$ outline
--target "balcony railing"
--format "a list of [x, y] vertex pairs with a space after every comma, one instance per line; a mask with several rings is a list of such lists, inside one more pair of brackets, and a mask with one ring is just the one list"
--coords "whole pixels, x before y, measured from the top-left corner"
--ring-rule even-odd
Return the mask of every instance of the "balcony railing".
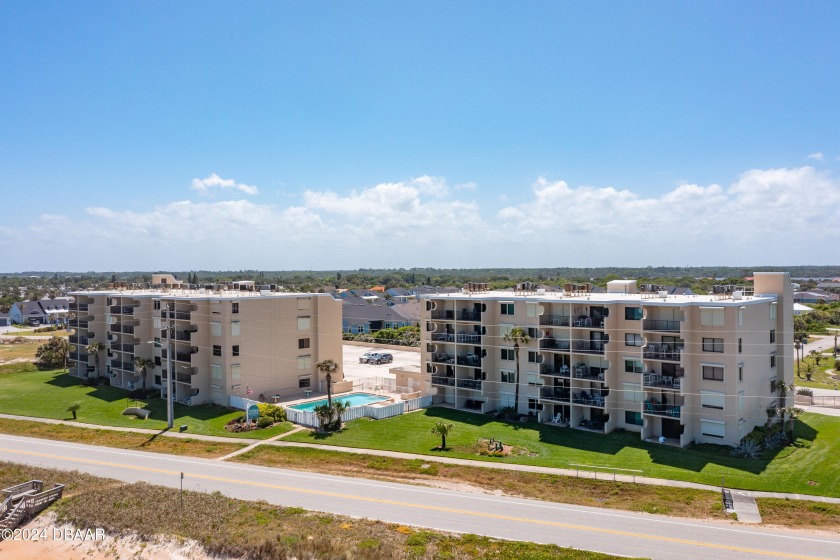
[[190, 341], [191, 339], [191, 334], [190, 332], [182, 331], [177, 331], [175, 334], [175, 339], [181, 341]]
[[457, 387], [461, 388], [477, 390], [481, 391], [482, 387], [482, 381], [473, 379], [457, 379]]
[[476, 311], [461, 311], [458, 315], [458, 321], [468, 321], [477, 322], [481, 321], [481, 313]]
[[86, 354], [82, 354], [74, 352], [73, 352], [69, 354], [69, 359], [76, 361], [82, 361], [87, 362], [87, 359], [88, 355]]
[[191, 363], [191, 359], [192, 353], [184, 352], [179, 352], [175, 353], [175, 359], [182, 362]]
[[605, 348], [605, 342], [601, 341], [574, 341], [573, 347], [575, 352], [595, 354], [604, 354]]
[[681, 418], [681, 406], [657, 402], [656, 399], [649, 399], [644, 401], [644, 413], [649, 414], [674, 418]]
[[432, 354], [432, 361], [438, 363], [450, 364], [454, 364], [455, 360], [454, 356], [450, 356], [446, 354]]
[[683, 348], [679, 347], [675, 348], [672, 346], [666, 344], [661, 346], [654, 344], [652, 344], [644, 348], [643, 357], [646, 359], [680, 362], [681, 353]]
[[541, 315], [540, 318], [540, 326], [570, 326], [570, 317], [565, 315]]
[[541, 365], [540, 370], [540, 375], [545, 375], [557, 377], [564, 377], [568, 378], [570, 375], [570, 371], [568, 366]]
[[88, 304], [79, 304], [74, 302], [69, 305], [69, 311], [72, 312], [87, 312], [89, 308]]
[[455, 312], [452, 310], [440, 310], [438, 311], [433, 311], [431, 314], [431, 318], [434, 320], [454, 320], [455, 316]]
[[643, 376], [643, 385], [647, 387], [652, 387], [670, 389], [681, 390], [683, 377], [667, 376], [654, 373], [645, 373]]
[[540, 399], [566, 402], [570, 401], [571, 392], [570, 389], [553, 387], [540, 387]]
[[591, 391], [593, 392], [582, 391], [580, 392], [572, 393], [572, 402], [576, 404], [583, 404], [602, 408], [605, 407], [605, 401], [606, 393]]
[[191, 382], [191, 376], [187, 374], [184, 374], [176, 372], [175, 374], [174, 381], [190, 384]]
[[69, 326], [75, 328], [82, 328], [87, 329], [88, 327], [88, 321], [85, 321], [77, 319], [70, 319], [68, 323]]
[[572, 326], [576, 327], [593, 328], [597, 328], [604, 329], [604, 319], [601, 317], [594, 317], [580, 316], [572, 320]]
[[566, 340], [559, 340], [551, 338], [548, 338], [539, 340], [540, 349], [556, 350], [565, 351], [570, 351], [570, 341]]
[[124, 371], [133, 372], [135, 371], [135, 366], [133, 362], [127, 362], [111, 361], [111, 369], [119, 369]]
[[457, 365], [463, 365], [473, 367], [481, 367], [481, 360], [478, 356], [470, 355], [458, 355], [457, 358]]
[[680, 332], [680, 321], [670, 320], [648, 319], [644, 319], [643, 324], [643, 330], [667, 332]]
[[455, 377], [439, 376], [432, 376], [431, 379], [432, 384], [434, 385], [455, 386]]
[[452, 334], [448, 333], [432, 333], [432, 341], [467, 343], [472, 344], [481, 344], [481, 335], [472, 333], [467, 334], [467, 333]]
[[110, 313], [115, 314], [122, 314], [133, 315], [134, 308], [129, 306], [122, 306], [116, 305], [114, 306], [110, 306]]

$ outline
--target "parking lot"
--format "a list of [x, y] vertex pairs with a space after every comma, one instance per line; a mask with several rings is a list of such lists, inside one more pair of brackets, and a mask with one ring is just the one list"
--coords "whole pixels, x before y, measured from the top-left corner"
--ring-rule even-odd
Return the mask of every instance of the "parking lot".
[[[375, 346], [359, 346], [344, 344], [343, 349], [343, 369], [346, 379], [360, 379], [382, 377], [393, 379], [394, 375], [389, 373], [389, 368], [410, 365], [419, 366], [420, 362], [419, 348], [410, 350], [397, 350], [382, 348]], [[359, 364], [359, 357], [366, 352], [377, 351], [393, 354], [394, 360], [391, 364]]]

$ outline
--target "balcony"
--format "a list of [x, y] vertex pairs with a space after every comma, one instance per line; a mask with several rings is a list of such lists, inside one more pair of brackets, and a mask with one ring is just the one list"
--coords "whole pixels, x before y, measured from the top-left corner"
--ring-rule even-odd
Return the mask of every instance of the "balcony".
[[176, 352], [174, 356], [175, 356], [175, 360], [182, 362], [189, 363], [191, 363], [191, 359], [192, 353], [186, 352]]
[[589, 381], [604, 382], [606, 374], [606, 368], [591, 366], [584, 364], [579, 364], [573, 368], [573, 378]]
[[69, 359], [72, 360], [76, 361], [87, 362], [88, 356], [87, 354], [81, 354], [77, 352], [71, 352], [69, 355]]
[[558, 340], [551, 338], [547, 338], [539, 340], [539, 346], [541, 350], [555, 350], [568, 352], [570, 349], [570, 341], [566, 340]]
[[643, 386], [647, 387], [667, 389], [678, 391], [682, 390], [682, 377], [674, 376], [667, 376], [654, 373], [645, 373], [643, 376]]
[[131, 372], [135, 372], [135, 366], [133, 362], [129, 362], [111, 361], [111, 369], [119, 369], [123, 371]]
[[569, 367], [564, 365], [563, 366], [543, 365], [540, 368], [540, 375], [556, 377], [569, 378], [570, 376], [570, 371]]
[[432, 362], [438, 363], [449, 364], [454, 364], [455, 360], [454, 356], [450, 356], [446, 354], [432, 354]]
[[605, 408], [605, 398], [608, 393], [595, 391], [590, 392], [584, 391], [572, 393], [572, 402], [575, 404], [581, 404], [601, 408]]
[[569, 403], [571, 395], [570, 389], [557, 387], [544, 387], [540, 387], [540, 399], [545, 400]]
[[473, 354], [469, 354], [465, 355], [461, 355], [457, 356], [457, 364], [476, 368], [481, 367], [481, 358]]
[[110, 306], [109, 310], [111, 314], [120, 314], [133, 315], [134, 308], [129, 306], [124, 306], [114, 305]]
[[643, 319], [643, 330], [648, 331], [654, 331], [676, 333], [680, 332], [680, 321], [652, 319]]
[[573, 348], [575, 352], [579, 353], [596, 354], [603, 355], [605, 351], [605, 341], [574, 341]]
[[671, 418], [675, 418], [679, 419], [681, 416], [681, 406], [665, 403], [659, 403], [656, 398], [645, 400], [643, 404], [644, 406], [643, 412], [647, 415], [653, 415]]
[[482, 387], [482, 381], [473, 379], [457, 379], [457, 387], [461, 388], [481, 391]]
[[452, 386], [453, 388], [455, 385], [455, 378], [446, 376], [432, 376], [431, 381], [432, 385]]
[[539, 324], [542, 326], [570, 326], [571, 317], [564, 315], [541, 315]]
[[191, 341], [191, 333], [187, 331], [177, 331], [175, 334], [175, 340], [182, 341], [187, 341], [187, 342]]
[[431, 314], [431, 320], [454, 320], [455, 316], [455, 312], [452, 310], [441, 310], [439, 311], [433, 311]]
[[185, 374], [179, 373], [176, 370], [175, 377], [172, 379], [177, 382], [189, 384], [191, 383], [191, 377], [189, 374]]
[[458, 315], [458, 320], [460, 321], [481, 322], [481, 313], [477, 311], [472, 311], [462, 310]]
[[80, 328], [87, 329], [88, 327], [88, 321], [81, 320], [77, 319], [71, 319], [68, 321], [68, 325], [72, 328]]
[[604, 319], [601, 317], [595, 317], [581, 316], [572, 320], [572, 326], [576, 327], [589, 328], [593, 328], [604, 329]]
[[681, 358], [682, 347], [678, 346], [676, 347], [670, 344], [649, 343], [643, 350], [643, 355], [644, 359], [679, 362]]

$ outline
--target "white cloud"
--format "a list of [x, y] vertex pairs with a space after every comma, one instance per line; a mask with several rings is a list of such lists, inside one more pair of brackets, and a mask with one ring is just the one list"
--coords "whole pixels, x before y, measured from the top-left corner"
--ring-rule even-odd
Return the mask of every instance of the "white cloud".
[[[401, 182], [387, 182], [350, 192], [310, 191], [276, 205], [255, 203], [249, 200], [207, 201], [176, 201], [141, 210], [91, 206], [81, 215], [44, 214], [29, 227], [0, 226], [0, 247], [20, 269], [44, 267], [72, 270], [203, 269], [314, 269], [423, 266], [462, 267], [731, 264], [735, 265], [825, 263], [840, 240], [832, 225], [840, 222], [840, 181], [827, 173], [807, 168], [748, 170], [729, 185], [681, 183], [655, 197], [613, 187], [574, 186], [540, 176], [529, 190], [506, 188], [506, 206], [493, 215], [483, 213], [475, 192], [448, 186], [444, 179], [426, 176]], [[27, 255], [37, 255], [38, 261], [24, 264]]]
[[820, 162], [824, 162], [824, 154], [821, 152], [810, 153], [806, 158], [807, 159], [812, 159]]
[[478, 186], [476, 182], [468, 182], [454, 185], [453, 190], [462, 190], [473, 191], [477, 190]]
[[227, 190], [231, 189], [240, 191], [246, 194], [253, 195], [259, 194], [257, 186], [252, 186], [242, 183], [238, 183], [232, 179], [223, 179], [214, 172], [209, 176], [203, 179], [193, 178], [190, 189], [197, 191], [203, 195], [208, 193], [211, 188], [218, 188]]

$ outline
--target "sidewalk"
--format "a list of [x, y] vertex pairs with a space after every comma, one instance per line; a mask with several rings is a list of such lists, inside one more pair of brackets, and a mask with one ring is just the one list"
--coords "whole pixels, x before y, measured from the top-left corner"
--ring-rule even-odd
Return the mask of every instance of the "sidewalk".
[[[153, 434], [170, 437], [219, 442], [242, 442], [250, 445], [224, 458], [232, 457], [261, 445], [265, 445], [312, 448], [349, 453], [379, 456], [411, 460], [417, 459], [430, 462], [484, 468], [565, 476], [669, 487], [688, 488], [719, 492], [722, 487], [690, 482], [639, 476], [634, 477], [626, 475], [609, 473], [516, 464], [506, 464], [475, 460], [433, 456], [392, 451], [281, 441], [282, 437], [304, 429], [303, 427], [263, 440], [192, 434], [153, 430], [93, 425], [69, 421], [0, 414], [0, 418], [66, 425], [84, 428]], [[779, 498], [840, 504], [840, 498], [811, 495], [760, 491], [738, 490], [744, 496], [754, 498]]]

